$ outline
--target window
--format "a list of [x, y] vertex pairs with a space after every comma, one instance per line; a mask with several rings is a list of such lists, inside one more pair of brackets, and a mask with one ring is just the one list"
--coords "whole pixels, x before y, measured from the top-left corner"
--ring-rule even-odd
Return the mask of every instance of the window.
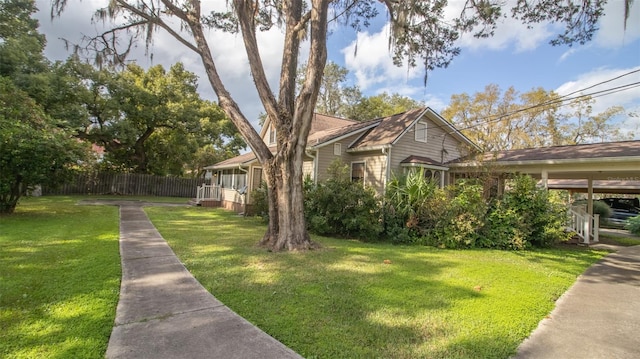
[[414, 129], [415, 141], [422, 142], [427, 142], [427, 124], [423, 122], [418, 122], [414, 125]]
[[365, 163], [363, 162], [353, 162], [351, 165], [351, 178], [352, 182], [357, 182], [364, 183], [365, 169]]
[[276, 143], [277, 141], [276, 130], [273, 125], [270, 125], [268, 133], [269, 139], [269, 145], [277, 144]]
[[334, 150], [333, 148], [334, 155], [338, 155], [337, 156], [341, 155], [342, 151], [341, 150], [341, 143], [334, 143]]
[[233, 171], [231, 170], [223, 170], [221, 176], [220, 183], [223, 188], [231, 188], [233, 184]]
[[247, 184], [247, 174], [239, 169], [232, 169], [228, 170], [223, 170], [221, 176], [220, 183], [221, 187], [229, 189], [240, 189]]
[[235, 180], [234, 187], [234, 189], [239, 190], [246, 186], [246, 182], [247, 174], [243, 172], [238, 172], [240, 171], [236, 172], [234, 180]]

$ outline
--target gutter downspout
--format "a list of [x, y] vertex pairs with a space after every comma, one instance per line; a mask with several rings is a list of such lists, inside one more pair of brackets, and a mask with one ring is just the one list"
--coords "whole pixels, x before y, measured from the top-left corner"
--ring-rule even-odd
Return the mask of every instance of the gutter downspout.
[[245, 184], [246, 190], [245, 188], [245, 193], [240, 193], [242, 201], [243, 209], [242, 216], [246, 216], [247, 201], [248, 189], [249, 179], [250, 181], [249, 174], [249, 170], [247, 170], [243, 169], [241, 165], [238, 165], [238, 169], [242, 172], [244, 172], [246, 176]]
[[312, 174], [312, 179], [314, 184], [317, 184], [317, 172], [318, 164], [317, 162], [318, 150], [315, 150], [315, 155], [312, 155], [310, 151], [309, 150], [305, 150], [305, 154], [313, 159]]
[[383, 155], [386, 155], [386, 161], [385, 166], [386, 164], [385, 174], [383, 182], [383, 189], [382, 193], [384, 197], [384, 195], [386, 191], [386, 186], [388, 181], [391, 174], [391, 165], [390, 161], [391, 149], [391, 145], [384, 146], [381, 151]]

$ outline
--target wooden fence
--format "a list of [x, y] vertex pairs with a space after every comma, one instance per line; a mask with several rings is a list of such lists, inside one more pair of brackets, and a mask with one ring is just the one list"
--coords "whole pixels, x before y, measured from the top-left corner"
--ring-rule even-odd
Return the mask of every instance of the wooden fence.
[[166, 177], [142, 174], [110, 173], [92, 173], [90, 174], [79, 174], [63, 185], [57, 188], [43, 188], [43, 195], [66, 195], [79, 194], [86, 195], [109, 194], [151, 196], [180, 197], [191, 198], [196, 196], [198, 185], [202, 184], [203, 179], [195, 178]]

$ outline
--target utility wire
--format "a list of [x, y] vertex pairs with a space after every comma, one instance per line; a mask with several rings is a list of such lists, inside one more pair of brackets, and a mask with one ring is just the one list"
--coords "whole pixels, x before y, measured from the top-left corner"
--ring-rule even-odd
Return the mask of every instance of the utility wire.
[[[583, 94], [572, 97], [568, 97], [570, 96], [601, 85], [621, 78], [632, 74], [640, 72], [640, 68], [607, 80], [595, 84], [590, 86], [537, 104], [524, 108], [519, 109], [502, 115], [496, 115], [498, 117], [491, 119], [489, 115], [488, 119], [463, 128], [459, 128], [458, 130], [466, 130], [486, 124], [498, 121], [515, 114], [541, 107], [570, 101], [588, 97], [592, 98], [596, 98], [635, 88], [640, 86], [640, 82], [637, 82], [598, 91], [587, 94]], [[566, 103], [559, 106], [564, 106], [569, 105], [569, 103]], [[456, 131], [447, 133], [450, 134]]]

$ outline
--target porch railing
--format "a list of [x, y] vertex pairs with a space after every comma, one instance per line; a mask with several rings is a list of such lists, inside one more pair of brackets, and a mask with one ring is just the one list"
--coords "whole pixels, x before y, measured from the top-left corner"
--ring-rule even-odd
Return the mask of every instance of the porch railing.
[[204, 184], [197, 187], [197, 193], [196, 198], [197, 204], [204, 200], [217, 200], [219, 201], [221, 197], [221, 193], [220, 186], [216, 185], [208, 185]]
[[569, 210], [569, 218], [568, 229], [576, 233], [576, 235], [580, 238], [580, 242], [587, 244], [599, 242], [599, 214], [595, 214], [591, 217], [585, 210], [573, 208]]

